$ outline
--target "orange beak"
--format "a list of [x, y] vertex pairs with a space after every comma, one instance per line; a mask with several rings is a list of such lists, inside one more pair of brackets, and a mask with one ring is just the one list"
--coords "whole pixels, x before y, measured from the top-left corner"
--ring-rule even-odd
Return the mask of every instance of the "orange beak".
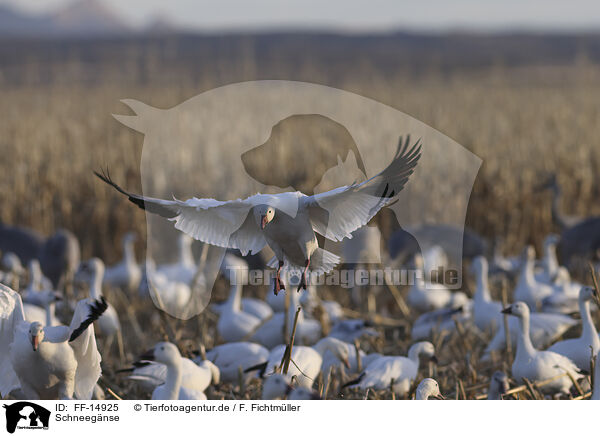
[[264, 214], [261, 218], [261, 227], [263, 230], [266, 226], [268, 222], [267, 220], [267, 216], [265, 215]]
[[33, 350], [36, 351], [38, 350], [40, 341], [39, 340], [39, 336], [35, 335], [37, 336], [32, 337], [32, 341], [31, 339]]

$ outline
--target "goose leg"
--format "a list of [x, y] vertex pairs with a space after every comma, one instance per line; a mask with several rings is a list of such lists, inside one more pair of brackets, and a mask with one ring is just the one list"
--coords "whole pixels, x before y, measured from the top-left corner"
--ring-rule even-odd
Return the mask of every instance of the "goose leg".
[[300, 282], [298, 286], [297, 291], [298, 292], [302, 289], [306, 290], [307, 288], [307, 281], [306, 277], [310, 262], [310, 258], [305, 261], [305, 267], [303, 273], [302, 273]]
[[281, 290], [285, 290], [285, 287], [280, 277], [280, 272], [284, 264], [284, 262], [283, 261], [279, 261], [278, 268], [276, 274], [274, 289], [274, 294], [277, 295]]

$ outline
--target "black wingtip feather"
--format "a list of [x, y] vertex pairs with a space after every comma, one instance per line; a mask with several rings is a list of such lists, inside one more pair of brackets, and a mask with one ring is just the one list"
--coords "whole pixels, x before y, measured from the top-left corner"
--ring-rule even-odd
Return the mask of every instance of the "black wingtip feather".
[[360, 374], [359, 377], [346, 383], [343, 385], [342, 385], [340, 389], [344, 389], [351, 386], [355, 385], [361, 382], [364, 377], [365, 377], [366, 373], [364, 372]]
[[100, 297], [100, 299], [96, 300], [91, 304], [89, 305], [90, 313], [86, 319], [73, 331], [69, 339], [69, 342], [73, 341], [79, 337], [85, 330], [107, 310], [108, 305], [104, 297]]
[[244, 373], [246, 373], [258, 370], [259, 372], [259, 378], [263, 378], [267, 368], [268, 362], [263, 362], [263, 363], [255, 365], [244, 370]]

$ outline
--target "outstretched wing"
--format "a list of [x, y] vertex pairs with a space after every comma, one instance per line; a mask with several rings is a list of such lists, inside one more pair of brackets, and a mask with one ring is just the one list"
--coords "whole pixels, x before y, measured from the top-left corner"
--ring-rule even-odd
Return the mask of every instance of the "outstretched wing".
[[359, 184], [354, 184], [311, 196], [301, 198], [302, 205], [308, 209], [310, 220], [314, 230], [318, 233], [333, 241], [339, 241], [345, 238], [352, 238], [351, 233], [358, 228], [366, 225], [369, 221], [380, 209], [394, 201], [394, 197], [401, 191], [413, 172], [421, 155], [421, 146], [419, 140], [409, 149], [410, 137], [409, 135], [403, 143], [401, 138], [394, 158], [387, 168], [375, 176]]
[[0, 284], [0, 397], [5, 397], [12, 391], [19, 388], [20, 384], [11, 364], [9, 351], [14, 335], [14, 331], [17, 326], [25, 320], [22, 303], [20, 295], [5, 285]]
[[221, 247], [239, 249], [243, 255], [259, 252], [267, 243], [256, 224], [250, 211], [257, 203], [257, 196], [250, 197], [244, 200], [221, 201], [213, 199], [204, 199], [192, 198], [185, 201], [175, 200], [165, 200], [128, 193], [112, 181], [108, 172], [101, 174], [95, 172], [96, 176], [123, 194], [127, 196], [130, 201], [143, 209], [166, 218], [175, 222], [175, 227], [196, 239], [209, 244]]

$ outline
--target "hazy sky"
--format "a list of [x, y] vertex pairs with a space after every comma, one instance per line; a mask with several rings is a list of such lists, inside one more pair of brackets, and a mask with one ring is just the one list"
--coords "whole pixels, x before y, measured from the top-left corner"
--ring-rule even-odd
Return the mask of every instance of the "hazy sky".
[[[210, 30], [221, 29], [249, 29], [281, 27], [334, 27], [347, 30], [382, 30], [406, 27], [427, 30], [441, 30], [451, 28], [466, 28], [486, 30], [511, 29], [553, 30], [600, 29], [600, 0], [415, 0], [411, 1], [377, 0], [364, 1], [352, 0], [311, 0], [297, 1], [275, 0], [171, 0], [101, 0], [131, 23], [140, 25], [163, 13], [172, 21], [187, 27]], [[23, 10], [34, 11], [46, 11], [74, 0], [0, 0], [0, 3], [9, 3]]]

